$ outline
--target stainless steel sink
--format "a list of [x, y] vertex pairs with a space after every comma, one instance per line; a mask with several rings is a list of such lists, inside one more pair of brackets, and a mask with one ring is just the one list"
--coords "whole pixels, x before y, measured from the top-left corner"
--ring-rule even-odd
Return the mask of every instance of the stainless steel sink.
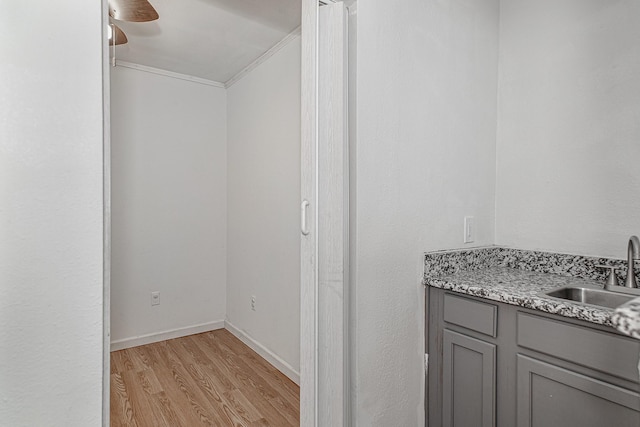
[[565, 287], [546, 292], [545, 295], [555, 298], [573, 301], [576, 302], [610, 308], [615, 308], [637, 297], [637, 296], [625, 294], [592, 288], [580, 287]]

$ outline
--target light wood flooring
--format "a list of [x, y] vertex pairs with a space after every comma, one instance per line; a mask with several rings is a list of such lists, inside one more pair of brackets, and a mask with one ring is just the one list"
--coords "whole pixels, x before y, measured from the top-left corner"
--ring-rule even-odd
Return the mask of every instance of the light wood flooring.
[[225, 329], [118, 351], [111, 353], [111, 426], [193, 427], [200, 426], [299, 426], [299, 387]]

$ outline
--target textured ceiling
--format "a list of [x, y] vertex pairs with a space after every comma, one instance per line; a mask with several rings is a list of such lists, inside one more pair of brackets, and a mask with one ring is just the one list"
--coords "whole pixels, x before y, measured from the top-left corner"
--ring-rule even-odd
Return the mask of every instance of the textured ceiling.
[[114, 21], [127, 35], [129, 42], [116, 47], [116, 59], [220, 82], [225, 82], [276, 44], [300, 25], [300, 0], [149, 0], [161, 17], [156, 21], [141, 23]]

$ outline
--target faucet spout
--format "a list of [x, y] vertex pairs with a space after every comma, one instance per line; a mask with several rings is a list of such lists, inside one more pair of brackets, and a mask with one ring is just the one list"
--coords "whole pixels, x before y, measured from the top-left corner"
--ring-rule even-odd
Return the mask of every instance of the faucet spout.
[[636, 236], [631, 236], [629, 240], [628, 247], [628, 263], [627, 274], [625, 282], [625, 286], [631, 288], [638, 288], [638, 286], [635, 275], [634, 264], [634, 260], [640, 259], [640, 239]]

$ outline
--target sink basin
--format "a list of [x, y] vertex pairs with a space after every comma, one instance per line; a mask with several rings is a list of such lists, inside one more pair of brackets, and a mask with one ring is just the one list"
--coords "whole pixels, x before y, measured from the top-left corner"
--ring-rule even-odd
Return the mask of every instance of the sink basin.
[[546, 293], [546, 295], [555, 298], [573, 301], [576, 302], [610, 308], [615, 308], [637, 297], [637, 296], [625, 294], [592, 288], [580, 287], [563, 287]]

